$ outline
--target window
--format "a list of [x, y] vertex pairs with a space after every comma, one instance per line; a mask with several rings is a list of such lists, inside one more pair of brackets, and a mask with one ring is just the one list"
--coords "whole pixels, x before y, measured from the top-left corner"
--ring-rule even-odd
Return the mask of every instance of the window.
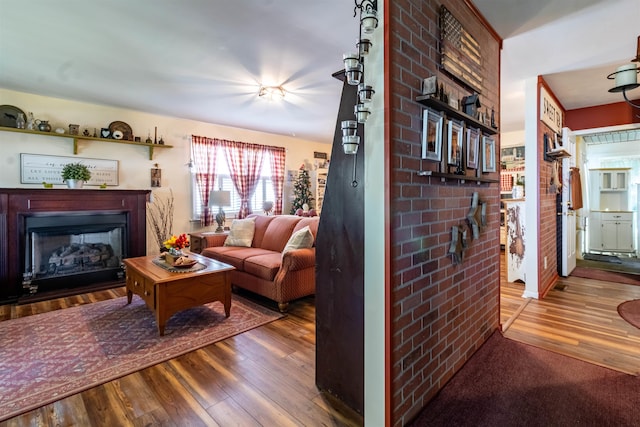
[[[231, 207], [223, 207], [227, 218], [234, 218], [237, 214], [240, 208], [240, 197], [235, 188], [231, 179], [229, 170], [224, 153], [219, 149], [216, 158], [216, 179], [213, 188], [225, 190], [231, 192]], [[261, 177], [251, 198], [251, 208], [255, 214], [261, 212], [264, 201], [275, 201], [275, 197], [271, 180], [270, 153], [267, 153], [263, 159], [262, 166]], [[202, 201], [199, 192], [196, 190], [197, 186], [195, 178], [195, 169], [192, 169], [191, 185], [192, 187], [192, 216], [194, 220], [199, 220], [202, 209]]]

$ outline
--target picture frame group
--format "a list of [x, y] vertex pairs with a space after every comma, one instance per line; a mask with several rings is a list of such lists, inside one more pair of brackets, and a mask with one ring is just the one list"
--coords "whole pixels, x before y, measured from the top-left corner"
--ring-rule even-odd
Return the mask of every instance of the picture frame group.
[[[487, 173], [496, 171], [495, 146], [495, 138], [484, 135], [480, 129], [471, 127], [465, 128], [461, 122], [454, 120], [446, 120], [441, 114], [426, 108], [423, 112], [422, 149], [421, 158], [436, 162], [443, 162], [446, 166], [455, 166], [458, 170], [465, 169], [472, 169]], [[445, 157], [443, 161], [443, 151], [446, 151]]]

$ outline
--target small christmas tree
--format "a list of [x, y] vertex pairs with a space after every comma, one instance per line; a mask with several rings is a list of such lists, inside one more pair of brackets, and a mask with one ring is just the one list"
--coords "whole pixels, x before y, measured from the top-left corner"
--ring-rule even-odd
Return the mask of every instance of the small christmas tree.
[[310, 210], [313, 206], [313, 202], [314, 198], [311, 189], [311, 184], [308, 171], [303, 168], [300, 168], [298, 176], [294, 182], [294, 198], [292, 204], [291, 214], [295, 214], [298, 209], [302, 209], [304, 204], [308, 205]]

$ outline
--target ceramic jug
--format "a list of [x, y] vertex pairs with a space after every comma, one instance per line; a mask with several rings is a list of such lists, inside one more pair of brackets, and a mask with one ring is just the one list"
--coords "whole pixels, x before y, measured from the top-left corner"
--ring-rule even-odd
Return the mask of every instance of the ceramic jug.
[[51, 130], [52, 129], [50, 124], [45, 120], [36, 120], [37, 125], [39, 130], [43, 132], [50, 132]]

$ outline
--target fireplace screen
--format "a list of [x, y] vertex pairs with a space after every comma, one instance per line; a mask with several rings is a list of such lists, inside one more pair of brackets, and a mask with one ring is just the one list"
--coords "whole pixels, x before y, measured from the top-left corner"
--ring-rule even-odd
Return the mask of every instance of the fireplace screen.
[[75, 280], [94, 281], [96, 275], [117, 278], [112, 272], [121, 271], [121, 261], [126, 255], [126, 214], [77, 215], [71, 214], [55, 215], [26, 217], [25, 274], [32, 281], [44, 281], [55, 282], [64, 287], [74, 286], [70, 276], [79, 276], [84, 278]]

